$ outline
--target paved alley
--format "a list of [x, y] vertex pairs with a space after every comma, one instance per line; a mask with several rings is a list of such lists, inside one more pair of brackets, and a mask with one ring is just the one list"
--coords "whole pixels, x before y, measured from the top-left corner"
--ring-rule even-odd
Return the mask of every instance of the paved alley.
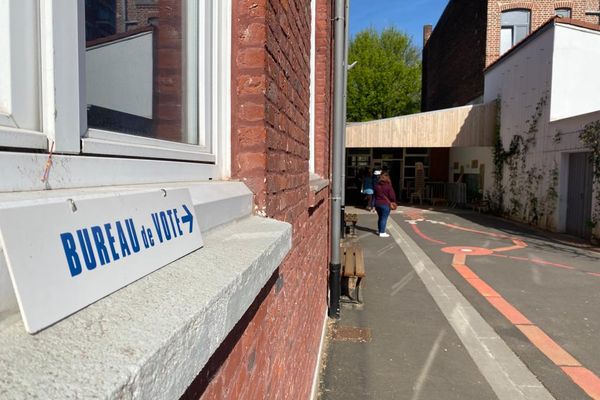
[[321, 399], [552, 399], [579, 399], [600, 398], [600, 317], [600, 254], [499, 219], [463, 210], [434, 211], [400, 207], [387, 225], [392, 237], [386, 239], [375, 236], [376, 215], [365, 213], [360, 214], [358, 235], [364, 248], [367, 273], [363, 305], [346, 304], [342, 306], [341, 317], [332, 330], [321, 386]]

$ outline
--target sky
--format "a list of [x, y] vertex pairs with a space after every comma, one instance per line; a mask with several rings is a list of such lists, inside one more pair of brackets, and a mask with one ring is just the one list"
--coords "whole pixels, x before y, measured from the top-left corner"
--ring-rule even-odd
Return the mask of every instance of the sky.
[[420, 49], [422, 46], [422, 33], [424, 25], [429, 24], [435, 26], [445, 7], [449, 0], [351, 0], [350, 5], [350, 22], [349, 29], [351, 37], [358, 32], [366, 28], [372, 27], [379, 31], [392, 25], [406, 33], [413, 38], [413, 44]]

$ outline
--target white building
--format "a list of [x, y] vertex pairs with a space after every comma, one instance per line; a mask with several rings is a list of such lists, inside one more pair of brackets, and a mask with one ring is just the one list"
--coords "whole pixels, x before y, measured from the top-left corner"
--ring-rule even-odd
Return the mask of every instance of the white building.
[[[600, 223], [594, 224], [600, 217], [600, 190], [591, 159], [600, 156], [581, 140], [580, 136], [587, 125], [600, 119], [600, 27], [569, 19], [553, 19], [525, 39], [486, 70], [484, 102], [499, 101], [499, 137], [502, 141], [503, 151], [491, 151], [496, 158], [496, 169], [502, 164], [502, 186], [487, 188], [498, 200], [502, 198], [503, 208], [513, 218], [537, 225], [541, 227], [582, 237], [600, 236]], [[591, 133], [600, 138], [600, 130]]]

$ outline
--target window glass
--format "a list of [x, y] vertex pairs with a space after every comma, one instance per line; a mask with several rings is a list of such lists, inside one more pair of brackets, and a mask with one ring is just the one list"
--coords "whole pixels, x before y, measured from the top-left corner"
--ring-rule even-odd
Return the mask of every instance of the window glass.
[[35, 0], [0, 1], [0, 126], [36, 131], [41, 130], [40, 111], [38, 102], [33, 99], [39, 99], [40, 93], [39, 79], [40, 73], [40, 62], [39, 33], [36, 22], [39, 18], [38, 11], [39, 6]]
[[198, 98], [198, 59], [197, 54], [191, 54], [185, 49], [197, 49], [197, 15], [193, 6], [189, 9], [188, 4], [196, 3], [182, 0], [128, 1], [126, 5], [122, 1], [110, 0], [85, 0], [86, 34], [86, 96], [88, 127], [110, 131], [198, 145], [197, 103], [191, 104], [190, 99]]
[[512, 47], [512, 39], [513, 29], [511, 28], [502, 28], [501, 31], [501, 37], [500, 54], [504, 54], [507, 51]]
[[501, 32], [500, 53], [502, 54], [526, 37], [530, 32], [530, 22], [531, 12], [528, 10], [511, 10], [502, 13], [501, 20]]
[[557, 16], [564, 18], [571, 18], [571, 9], [569, 8], [559, 8], [555, 10], [556, 17]]
[[525, 38], [526, 38], [529, 33], [529, 27], [527, 26], [516, 26], [514, 32], [514, 36], [513, 45], [517, 44], [518, 43]]
[[517, 25], [529, 25], [530, 16], [530, 11], [526, 10], [513, 10], [507, 11], [502, 13], [502, 26]]

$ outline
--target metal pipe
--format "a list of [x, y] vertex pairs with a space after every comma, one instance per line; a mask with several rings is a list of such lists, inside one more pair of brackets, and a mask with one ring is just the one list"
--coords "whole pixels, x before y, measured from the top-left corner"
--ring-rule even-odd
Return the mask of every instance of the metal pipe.
[[347, 97], [348, 75], [348, 56], [349, 38], [348, 34], [349, 30], [349, 14], [350, 0], [346, 0], [345, 9], [344, 13], [345, 17], [344, 56], [344, 78], [343, 101], [343, 114], [344, 118], [343, 135], [343, 146], [342, 169], [341, 211], [342, 225], [341, 230], [343, 239], [345, 237], [346, 229], [345, 215], [346, 195], [346, 132], [347, 110]]
[[330, 270], [329, 283], [330, 294], [328, 314], [330, 318], [339, 318], [339, 303], [341, 288], [341, 260], [340, 247], [342, 186], [342, 174], [344, 151], [344, 135], [345, 117], [343, 107], [344, 76], [346, 72], [344, 62], [345, 0], [335, 0], [334, 29], [334, 102], [333, 135], [331, 204], [331, 246], [329, 266]]

